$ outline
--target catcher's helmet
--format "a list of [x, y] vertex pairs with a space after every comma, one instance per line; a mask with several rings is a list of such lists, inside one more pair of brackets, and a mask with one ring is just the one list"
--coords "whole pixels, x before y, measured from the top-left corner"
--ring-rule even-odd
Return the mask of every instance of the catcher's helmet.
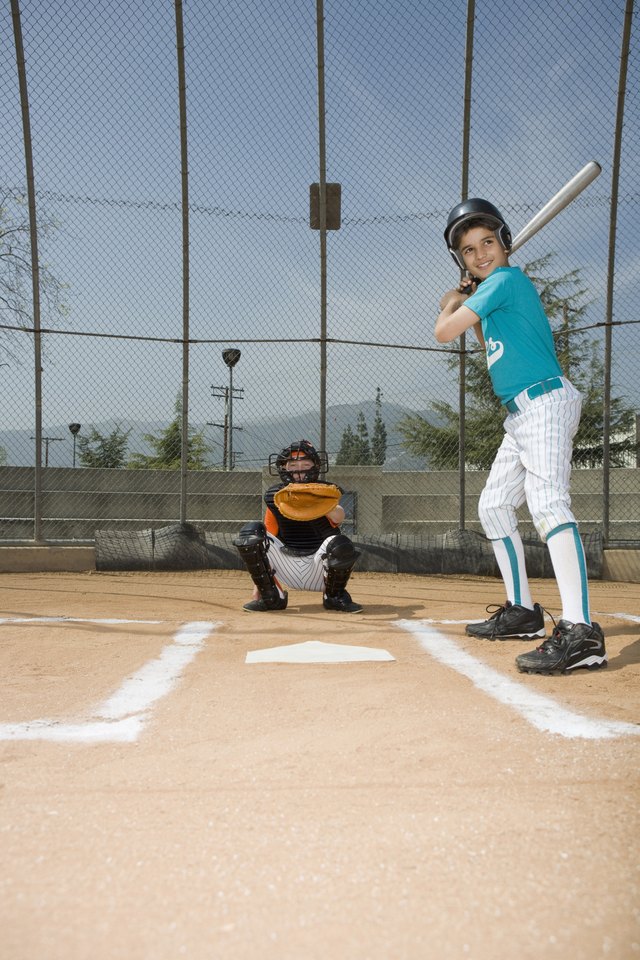
[[510, 252], [512, 241], [511, 232], [499, 210], [489, 201], [479, 198], [470, 198], [455, 206], [449, 214], [444, 236], [448, 249], [456, 263], [464, 270], [465, 265], [462, 257], [457, 248], [457, 244], [461, 227], [476, 219], [489, 223], [494, 231], [499, 242], [505, 251]]
[[328, 469], [326, 453], [319, 451], [307, 440], [301, 440], [292, 443], [287, 447], [283, 448], [278, 454], [272, 454], [269, 459], [269, 466], [271, 474], [273, 466], [283, 483], [295, 482], [293, 475], [286, 470], [287, 461], [294, 459], [310, 459], [314, 465], [305, 474], [302, 481], [307, 483], [316, 482], [321, 474]]

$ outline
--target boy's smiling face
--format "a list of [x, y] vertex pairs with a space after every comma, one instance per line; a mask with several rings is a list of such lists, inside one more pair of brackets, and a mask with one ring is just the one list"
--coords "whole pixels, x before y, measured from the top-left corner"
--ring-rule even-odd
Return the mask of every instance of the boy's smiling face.
[[304, 456], [290, 458], [286, 463], [285, 468], [286, 472], [290, 474], [294, 483], [305, 483], [307, 473], [313, 469], [314, 465], [313, 461], [309, 458]]
[[477, 226], [468, 230], [462, 236], [459, 249], [464, 261], [466, 269], [474, 276], [482, 280], [486, 278], [492, 271], [498, 267], [508, 266], [508, 255], [497, 239], [495, 234], [489, 227]]

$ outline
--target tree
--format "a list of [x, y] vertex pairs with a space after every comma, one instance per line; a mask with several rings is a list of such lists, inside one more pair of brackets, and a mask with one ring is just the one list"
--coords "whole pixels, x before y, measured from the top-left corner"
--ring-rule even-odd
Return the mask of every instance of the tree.
[[[466, 375], [468, 392], [473, 398], [475, 406], [468, 406], [465, 415], [465, 457], [467, 465], [473, 468], [485, 470], [490, 468], [504, 433], [503, 429], [504, 409], [493, 392], [484, 353], [467, 355]], [[434, 469], [457, 470], [459, 453], [459, 411], [444, 402], [437, 401], [432, 403], [432, 409], [438, 422], [432, 423], [418, 414], [406, 415], [396, 427], [404, 439], [402, 446], [413, 455], [425, 458]], [[454, 368], [458, 362], [457, 357], [447, 361], [449, 367]]]
[[[30, 232], [26, 197], [0, 186], [0, 322], [12, 325], [32, 325], [32, 284]], [[39, 269], [41, 309], [51, 326], [56, 316], [65, 317], [69, 309], [63, 300], [63, 293], [66, 288], [51, 272], [41, 255]], [[17, 359], [18, 335], [17, 331], [4, 330], [0, 345], [0, 351], [6, 356]], [[58, 229], [58, 223], [42, 215], [38, 222], [38, 234], [41, 252], [46, 240]]]
[[374, 426], [371, 444], [371, 455], [372, 463], [378, 465], [383, 465], [386, 459], [387, 437], [387, 431], [381, 413], [381, 405], [382, 392], [379, 386], [376, 391], [375, 412]]
[[373, 464], [382, 465], [386, 458], [387, 434], [386, 427], [381, 415], [381, 404], [382, 390], [378, 387], [376, 391], [374, 430], [371, 443], [365, 416], [361, 410], [358, 414], [355, 431], [349, 423], [344, 430], [339, 451], [336, 458], [336, 465], [369, 465]]
[[[130, 458], [128, 466], [134, 469], [158, 469], [175, 470], [180, 469], [181, 459], [182, 424], [181, 403], [179, 398], [176, 404], [176, 416], [166, 429], [157, 436], [145, 433], [144, 438], [155, 451], [155, 455], [147, 455], [136, 453]], [[188, 452], [187, 463], [188, 469], [197, 470], [203, 470], [208, 467], [207, 456], [211, 451], [204, 438], [203, 432], [190, 432], [188, 439]]]
[[344, 465], [353, 463], [355, 436], [352, 428], [349, 423], [343, 432], [340, 448], [336, 458], [336, 465]]
[[[584, 341], [586, 334], [574, 330], [588, 307], [578, 269], [556, 278], [548, 275], [553, 253], [525, 265], [524, 270], [535, 284], [556, 336], [558, 358], [563, 371], [583, 394], [584, 398], [580, 427], [574, 441], [574, 463], [584, 466], [596, 466], [602, 464], [603, 406], [603, 365], [598, 355], [598, 344], [594, 341], [586, 349]], [[467, 407], [465, 415], [465, 460], [468, 467], [485, 470], [490, 468], [503, 437], [504, 409], [493, 392], [484, 354], [481, 350], [468, 355], [466, 369], [467, 392], [472, 401]], [[458, 463], [459, 412], [449, 404], [435, 401], [431, 406], [440, 421], [436, 425], [416, 414], [408, 415], [399, 422], [398, 429], [404, 439], [403, 446], [414, 455], [426, 458], [435, 469], [457, 469]], [[610, 458], [613, 466], [625, 466], [627, 453], [636, 447], [632, 437], [634, 414], [619, 398], [612, 398]], [[452, 370], [458, 366], [458, 358], [453, 356], [446, 362]]]
[[[583, 394], [583, 403], [580, 425], [574, 441], [573, 461], [577, 466], [594, 468], [602, 465], [603, 459], [602, 439], [604, 432], [604, 416], [602, 386], [604, 379], [604, 365], [598, 354], [598, 345], [592, 342], [589, 354], [581, 369], [575, 371], [572, 377], [574, 383]], [[610, 464], [614, 467], [623, 467], [629, 465], [629, 455], [637, 450], [637, 444], [635, 436], [635, 411], [626, 407], [620, 398], [612, 397], [610, 407], [610, 433], [609, 452]]]
[[371, 465], [371, 451], [367, 426], [364, 414], [361, 410], [358, 415], [354, 440], [353, 451], [353, 463], [360, 465]]
[[88, 436], [78, 436], [77, 442], [79, 450], [79, 460], [82, 466], [90, 468], [108, 468], [115, 469], [124, 467], [126, 460], [126, 452], [131, 429], [124, 431], [118, 423], [109, 435], [100, 434], [93, 426]]

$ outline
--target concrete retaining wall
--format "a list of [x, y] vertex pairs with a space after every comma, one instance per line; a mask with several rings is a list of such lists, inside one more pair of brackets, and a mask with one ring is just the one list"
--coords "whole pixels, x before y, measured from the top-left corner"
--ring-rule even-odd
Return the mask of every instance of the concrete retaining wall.
[[[141, 530], [178, 522], [180, 515], [180, 474], [176, 471], [108, 470], [76, 468], [45, 468], [42, 473], [43, 539], [61, 541], [93, 541], [97, 529]], [[395, 534], [410, 536], [438, 536], [458, 526], [458, 476], [456, 471], [388, 472], [378, 467], [332, 467], [328, 477], [350, 493], [349, 531], [364, 536]], [[235, 532], [244, 521], [263, 515], [262, 492], [275, 480], [265, 471], [199, 471], [188, 474], [188, 520], [209, 532]], [[26, 467], [0, 467], [0, 543], [33, 539], [34, 469]], [[640, 542], [640, 468], [612, 469], [610, 476], [610, 540]], [[582, 531], [596, 531], [602, 527], [602, 470], [575, 470], [572, 479], [573, 506]], [[486, 472], [471, 472], [466, 475], [465, 526], [472, 531], [480, 532], [477, 516], [477, 501], [487, 476]], [[520, 510], [523, 536], [536, 537], [525, 506]]]
[[[377, 544], [361, 540], [357, 542], [362, 554], [356, 569], [367, 572], [378, 570], [420, 573], [458, 573], [459, 551], [445, 550], [445, 536], [441, 547], [420, 551], [415, 549], [403, 552], [401, 543], [385, 543], [382, 537]], [[0, 546], [0, 573], [87, 572], [96, 571], [96, 547], [92, 546]], [[600, 575], [603, 580], [640, 583], [640, 550], [621, 550], [604, 550], [600, 564]], [[241, 569], [238, 557], [233, 557], [230, 544], [220, 549], [216, 562], [210, 564], [212, 568], [227, 569]], [[479, 572], [483, 575], [497, 575], [489, 550], [489, 543], [479, 544], [476, 552], [480, 559]], [[533, 562], [530, 568], [531, 576], [551, 575], [539, 563], [542, 544], [527, 555], [527, 563]], [[215, 558], [216, 548], [210, 545], [210, 555]], [[138, 564], [137, 569], [148, 569], [150, 565]], [[458, 531], [452, 531], [451, 536], [455, 538]]]

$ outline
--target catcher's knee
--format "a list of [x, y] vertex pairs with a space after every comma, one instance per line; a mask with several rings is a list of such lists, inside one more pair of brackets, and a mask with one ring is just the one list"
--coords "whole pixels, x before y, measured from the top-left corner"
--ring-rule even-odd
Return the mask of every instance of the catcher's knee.
[[242, 555], [248, 551], [253, 553], [262, 546], [265, 555], [268, 548], [267, 531], [265, 524], [258, 521], [252, 521], [243, 525], [233, 543]]
[[266, 526], [261, 522], [249, 522], [244, 525], [239, 532], [238, 537], [233, 541], [243, 560], [255, 585], [257, 586], [262, 598], [268, 600], [275, 600], [280, 596], [277, 586], [274, 573], [267, 556], [269, 545]]
[[342, 534], [338, 534], [330, 540], [326, 547], [325, 560], [328, 569], [341, 570], [351, 570], [360, 554], [355, 549], [353, 542], [346, 536]]
[[261, 522], [249, 522], [244, 525], [233, 542], [251, 573], [261, 572], [265, 569], [270, 569], [270, 565], [267, 559], [267, 553], [269, 546], [266, 526]]
[[327, 598], [337, 598], [341, 596], [350, 578], [352, 570], [359, 555], [350, 539], [342, 534], [337, 534], [327, 545], [323, 561], [325, 573], [324, 591]]

